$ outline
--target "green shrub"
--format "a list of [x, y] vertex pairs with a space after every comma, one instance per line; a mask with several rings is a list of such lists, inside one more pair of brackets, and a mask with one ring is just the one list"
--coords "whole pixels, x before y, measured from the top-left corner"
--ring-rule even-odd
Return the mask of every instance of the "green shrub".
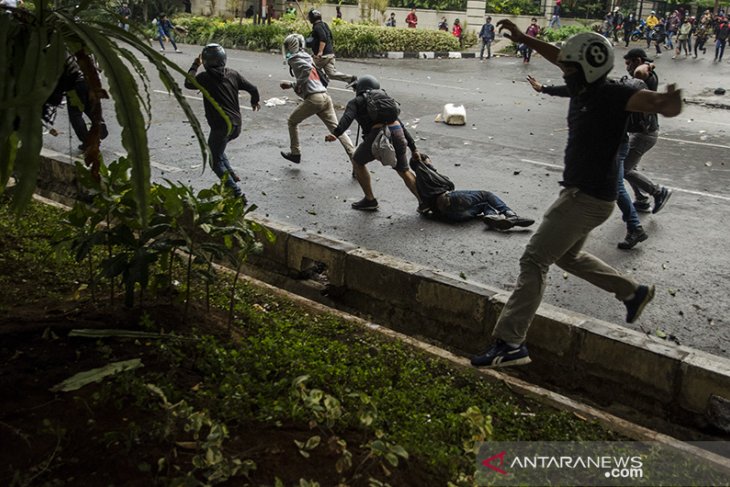
[[541, 35], [542, 39], [548, 42], [559, 42], [581, 32], [590, 32], [592, 28], [582, 25], [571, 25], [569, 26], [564, 26], [558, 29], [549, 29], [543, 30]]
[[[353, 24], [339, 20], [331, 25], [336, 51], [340, 57], [362, 57], [371, 54], [389, 51], [460, 51], [458, 40], [449, 33], [438, 31], [401, 28], [387, 28], [373, 25]], [[308, 36], [312, 30], [308, 22], [302, 20], [290, 21], [275, 21], [270, 24], [254, 25], [251, 21], [245, 20], [241, 23], [237, 21], [227, 22], [219, 18], [211, 18], [187, 16], [175, 19], [176, 24], [187, 29], [186, 42], [203, 45], [216, 41], [223, 46], [262, 51], [280, 48], [284, 38], [293, 31]], [[464, 36], [464, 48], [472, 47], [478, 41], [475, 33], [467, 32]]]
[[542, 2], [538, 0], [487, 0], [487, 12], [512, 15], [542, 15], [543, 13]]

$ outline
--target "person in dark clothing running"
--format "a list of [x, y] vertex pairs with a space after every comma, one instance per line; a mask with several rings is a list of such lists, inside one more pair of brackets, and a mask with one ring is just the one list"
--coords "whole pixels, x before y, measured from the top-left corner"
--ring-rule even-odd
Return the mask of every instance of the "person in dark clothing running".
[[[651, 212], [655, 214], [662, 210], [673, 193], [670, 189], [652, 182], [647, 176], [637, 170], [643, 155], [651, 149], [657, 143], [659, 126], [657, 115], [652, 113], [631, 113], [629, 120], [628, 128], [629, 136], [629, 151], [624, 163], [625, 172], [624, 177], [629, 183], [635, 195], [634, 206], [638, 212], [643, 213]], [[652, 59], [648, 58], [644, 50], [639, 48], [635, 48], [628, 51], [624, 58], [629, 78], [636, 78], [642, 80], [650, 91], [657, 91], [659, 82], [657, 74], [651, 63]], [[653, 197], [653, 208], [650, 203], [647, 194]]]
[[[62, 74], [54, 90], [45, 103], [42, 117], [47, 126], [52, 126], [55, 118], [56, 109], [62, 102], [65, 95], [70, 124], [81, 143], [78, 147], [82, 151], [86, 150], [89, 144], [89, 128], [83, 116], [84, 114], [91, 120], [92, 130], [94, 123], [93, 113], [98, 110], [101, 115], [101, 105], [99, 100], [92, 104], [89, 95], [89, 87], [81, 69], [72, 55], [66, 58]], [[109, 135], [104, 119], [100, 115], [99, 130], [99, 139], [104, 139]]]
[[561, 69], [570, 97], [568, 116], [568, 139], [564, 158], [565, 166], [560, 195], [547, 211], [538, 229], [533, 235], [520, 260], [520, 272], [515, 289], [502, 311], [493, 330], [494, 341], [484, 353], [472, 359], [471, 364], [478, 367], [496, 367], [525, 364], [531, 362], [525, 342], [528, 330], [542, 299], [549, 267], [554, 264], [615, 295], [627, 307], [626, 322], [634, 323], [654, 296], [654, 287], [642, 285], [582, 249], [590, 233], [609, 217], [615, 205], [618, 175], [617, 151], [626, 133], [626, 125], [630, 112], [660, 113], [666, 116], [678, 116], [682, 107], [681, 93], [672, 85], [663, 93], [635, 89], [606, 79], [613, 66], [613, 46], [602, 36], [593, 32], [580, 33], [568, 39], [560, 48], [526, 35], [510, 20], [502, 20], [497, 24], [500, 29], [508, 29], [511, 41], [525, 43]]
[[329, 79], [339, 80], [349, 83], [354, 82], [357, 78], [356, 76], [342, 73], [338, 71], [335, 66], [335, 55], [332, 34], [328, 25], [322, 19], [321, 13], [315, 9], [311, 9], [308, 13], [308, 19], [312, 25], [312, 32], [311, 36], [312, 40], [311, 48], [313, 52], [313, 59], [316, 66], [324, 71]]
[[[378, 209], [378, 203], [372, 191], [371, 178], [365, 165], [375, 159], [372, 149], [373, 142], [380, 131], [386, 124], [373, 122], [368, 113], [365, 96], [367, 91], [380, 89], [380, 82], [374, 77], [366, 74], [349, 85], [354, 89], [356, 96], [349, 101], [343, 114], [336, 128], [324, 138], [327, 142], [331, 142], [342, 136], [354, 121], [358, 122], [363, 134], [363, 141], [357, 146], [353, 158], [353, 163], [355, 175], [365, 195], [363, 199], [352, 204], [352, 209], [371, 211]], [[399, 119], [391, 124], [387, 124], [391, 134], [391, 140], [396, 152], [396, 163], [394, 168], [411, 192], [418, 198], [414, 174], [409, 170], [407, 154], [408, 147], [414, 157], [419, 157], [414, 140]]]
[[[205, 46], [201, 54], [193, 63], [188, 72], [189, 76], [195, 79], [199, 85], [203, 87], [217, 103], [230, 120], [230, 131], [225, 120], [215, 108], [210, 101], [204, 99], [205, 116], [211, 129], [208, 140], [208, 144], [212, 154], [212, 169], [219, 178], [223, 179], [227, 175], [225, 183], [237, 197], [243, 196], [243, 192], [237, 183], [241, 180], [231, 167], [225, 152], [228, 143], [238, 137], [241, 131], [242, 120], [238, 98], [238, 92], [242, 90], [247, 91], [250, 95], [251, 110], [256, 111], [260, 110], [259, 99], [259, 93], [257, 88], [236, 71], [225, 67], [227, 59], [225, 51], [219, 44], [210, 44]], [[189, 89], [197, 89], [190, 79], [185, 79], [185, 87]], [[201, 64], [206, 68], [202, 73], [196, 74]]]

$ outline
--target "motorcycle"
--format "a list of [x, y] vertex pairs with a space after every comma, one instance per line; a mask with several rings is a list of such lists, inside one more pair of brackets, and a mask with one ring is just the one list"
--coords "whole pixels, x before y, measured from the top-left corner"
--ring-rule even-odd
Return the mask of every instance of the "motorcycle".
[[645, 20], [641, 19], [635, 30], [631, 33], [630, 37], [631, 41], [637, 41], [646, 38], [648, 29]]

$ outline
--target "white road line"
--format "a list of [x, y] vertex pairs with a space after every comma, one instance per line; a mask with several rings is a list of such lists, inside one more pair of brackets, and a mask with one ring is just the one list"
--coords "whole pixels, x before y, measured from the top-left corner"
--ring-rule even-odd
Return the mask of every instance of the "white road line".
[[703, 142], [699, 142], [680, 139], [675, 139], [661, 136], [657, 139], [663, 140], [680, 143], [684, 143], [696, 145], [700, 145], [704, 146], [722, 148], [726, 149], [730, 149], [730, 146], [720, 144], [716, 144]]
[[560, 169], [564, 168], [563, 167], [563, 166], [545, 162], [537, 161], [526, 159], [519, 159], [523, 162], [526, 162], [532, 164], [548, 167]]
[[[150, 165], [160, 170], [174, 173], [177, 172], [181, 172], [184, 170], [181, 168], [172, 166], [162, 163], [151, 161]], [[127, 157], [128, 154], [120, 152], [114, 152], [114, 154], [120, 157]]]
[[[183, 95], [184, 97], [188, 99], [192, 99], [202, 101], [204, 100], [204, 98], [190, 95]], [[170, 96], [174, 96], [172, 94], [166, 91], [162, 90], [153, 90], [153, 92]], [[249, 110], [253, 109], [249, 106], [240, 106], [241, 109]]]
[[[685, 189], [677, 187], [670, 187], [674, 190], [680, 192], [717, 199], [725, 201], [730, 201], [730, 197], [706, 192]], [[556, 168], [562, 169], [563, 166], [556, 165], [554, 164], [526, 159], [520, 159], [520, 161], [541, 166]]]
[[408, 84], [417, 84], [439, 88], [445, 88], [451, 90], [458, 90], [462, 91], [471, 92], [482, 93], [481, 91], [469, 88], [464, 88], [456, 86], [450, 85], [445, 85], [433, 83], [429, 83], [417, 81], [400, 79], [394, 78], [385, 78], [386, 80], [400, 82]]

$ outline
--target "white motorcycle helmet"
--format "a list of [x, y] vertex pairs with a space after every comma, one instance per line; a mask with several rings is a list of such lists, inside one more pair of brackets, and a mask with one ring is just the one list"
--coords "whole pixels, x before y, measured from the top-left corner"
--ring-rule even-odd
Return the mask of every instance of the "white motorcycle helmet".
[[581, 67], [586, 82], [590, 84], [600, 79], [608, 74], [614, 66], [614, 55], [612, 46], [606, 38], [599, 34], [591, 32], [585, 32], [574, 35], [564, 42], [557, 59], [561, 63], [574, 63]]
[[305, 46], [305, 40], [303, 36], [299, 34], [290, 34], [284, 39], [283, 46], [284, 55], [287, 59], [293, 55], [299, 52], [304, 50]]

